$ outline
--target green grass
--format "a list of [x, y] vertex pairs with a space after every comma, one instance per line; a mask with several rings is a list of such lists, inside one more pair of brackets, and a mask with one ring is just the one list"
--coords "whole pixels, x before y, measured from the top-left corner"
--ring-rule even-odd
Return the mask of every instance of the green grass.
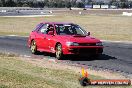
[[[38, 66], [22, 60], [15, 56], [16, 55], [4, 54], [0, 54], [0, 88], [84, 88], [82, 87], [81, 87], [78, 81], [80, 74], [78, 74], [70, 70], [60, 70], [41, 67]], [[128, 87], [124, 86], [125, 87], [118, 87], [120, 86], [114, 87], [110, 87], [100, 86], [102, 87], [95, 86], [95, 88], [129, 88], [132, 86]], [[100, 79], [101, 77], [90, 75], [90, 78], [93, 79]], [[88, 88], [93, 88], [93, 86], [88, 86]]]
[[10, 17], [12, 18], [4, 17], [0, 17], [0, 35], [8, 35], [13, 34], [25, 36], [25, 35], [29, 35], [30, 32], [34, 29], [37, 24], [44, 21], [55, 22], [71, 22], [76, 23], [83, 27], [86, 30], [91, 32], [91, 35], [101, 39], [110, 40], [119, 40], [128, 41], [132, 41], [132, 24], [131, 26], [132, 21], [132, 17], [128, 17], [116, 15], [110, 16], [112, 15], [104, 16], [106, 15], [101, 16], [95, 15], [73, 15], [69, 14], [60, 16], [60, 15], [49, 17], [43, 17], [25, 18], [18, 18]]
[[[13, 55], [9, 55], [1, 54], [0, 57], [0, 88], [7, 88], [5, 87], [14, 88], [70, 88], [81, 87], [78, 82], [79, 74], [77, 74], [72, 71], [58, 70], [46, 68], [39, 67], [27, 62], [23, 61], [22, 61], [17, 57], [16, 57]], [[93, 78], [96, 76], [89, 76]]]

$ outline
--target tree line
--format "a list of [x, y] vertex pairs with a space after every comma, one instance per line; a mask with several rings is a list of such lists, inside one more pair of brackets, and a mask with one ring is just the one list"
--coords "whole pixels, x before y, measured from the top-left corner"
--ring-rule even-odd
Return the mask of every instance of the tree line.
[[0, 7], [30, 7], [39, 8], [43, 8], [47, 7], [48, 8], [68, 8], [73, 7], [84, 8], [86, 4], [87, 5], [94, 5], [92, 4], [97, 5], [105, 5], [105, 4], [109, 5], [113, 5], [118, 7], [119, 8], [131, 8], [132, 6], [132, 1], [124, 0], [119, 0], [121, 1], [117, 0], [112, 0], [108, 3], [106, 3], [103, 1], [99, 1], [97, 2], [96, 0], [92, 1], [94, 0], [79, 0], [81, 1], [75, 0], [0, 0]]

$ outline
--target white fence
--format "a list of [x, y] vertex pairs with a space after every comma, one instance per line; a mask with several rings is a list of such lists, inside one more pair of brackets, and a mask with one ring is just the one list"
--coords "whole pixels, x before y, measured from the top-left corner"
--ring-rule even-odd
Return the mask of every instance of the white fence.
[[122, 15], [125, 16], [132, 16], [132, 13], [125, 12], [124, 11]]
[[108, 9], [109, 7], [109, 5], [101, 5], [101, 9]]
[[93, 5], [93, 8], [96, 9], [100, 9], [100, 5]]

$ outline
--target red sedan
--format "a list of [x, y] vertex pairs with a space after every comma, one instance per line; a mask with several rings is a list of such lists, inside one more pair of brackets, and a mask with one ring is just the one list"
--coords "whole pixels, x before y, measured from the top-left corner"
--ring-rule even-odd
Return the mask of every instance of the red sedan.
[[57, 59], [63, 59], [61, 58], [65, 55], [88, 55], [97, 56], [101, 54], [102, 54], [103, 50], [103, 46], [101, 41], [97, 39], [90, 36], [90, 32], [87, 32], [80, 27], [79, 25], [71, 23], [66, 23], [48, 22], [43, 22], [39, 24], [38, 24], [35, 29], [31, 32], [28, 41], [28, 45], [30, 48], [32, 53], [35, 54], [39, 51], [42, 52], [46, 52], [55, 53]]

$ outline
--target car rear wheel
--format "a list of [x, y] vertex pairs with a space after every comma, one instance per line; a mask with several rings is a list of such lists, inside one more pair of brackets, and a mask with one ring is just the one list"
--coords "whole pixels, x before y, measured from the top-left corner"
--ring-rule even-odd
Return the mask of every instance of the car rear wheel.
[[38, 51], [37, 50], [36, 42], [33, 40], [31, 43], [31, 47], [30, 47], [32, 55], [33, 54], [37, 54]]
[[59, 43], [56, 47], [56, 51], [55, 55], [56, 53], [56, 57], [59, 61], [59, 59], [62, 59], [63, 55], [62, 49], [62, 45], [60, 44]]

